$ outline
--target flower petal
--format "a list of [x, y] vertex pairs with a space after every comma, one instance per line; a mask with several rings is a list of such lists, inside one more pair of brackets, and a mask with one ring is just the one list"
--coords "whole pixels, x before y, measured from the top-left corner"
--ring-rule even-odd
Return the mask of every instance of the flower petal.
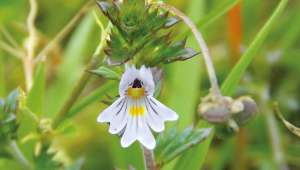
[[147, 68], [143, 65], [139, 71], [141, 79], [144, 84], [144, 87], [148, 93], [148, 95], [151, 95], [152, 96], [154, 92], [155, 88], [154, 80], [152, 74], [151, 69], [149, 68]]
[[124, 105], [119, 113], [113, 116], [113, 117], [110, 124], [109, 131], [112, 134], [116, 134], [118, 133], [126, 126], [128, 114], [128, 105], [131, 105], [129, 104], [128, 103], [128, 99], [124, 99], [126, 100]]
[[153, 97], [152, 96], [148, 96], [148, 98], [150, 102], [149, 102], [152, 107], [153, 107], [163, 120], [169, 121], [173, 121], [178, 119], [178, 116], [176, 112], [167, 107], [163, 104], [161, 103]]
[[148, 125], [150, 126], [153, 131], [157, 132], [161, 132], [163, 131], [165, 127], [164, 126], [164, 121], [154, 109], [150, 104], [150, 103], [149, 99], [146, 98], [144, 99], [145, 103], [144, 101], [146, 108], [146, 110], [147, 112], [145, 117]]
[[113, 116], [117, 114], [121, 108], [123, 104], [124, 100], [124, 97], [121, 97], [118, 99], [111, 105], [103, 111], [100, 114], [97, 118], [97, 122], [101, 122], [99, 123], [106, 122], [110, 122], [112, 120]]
[[138, 119], [138, 128], [137, 126], [138, 135], [137, 139], [142, 143], [142, 145], [146, 147], [146, 148], [151, 150], [154, 149], [154, 148], [156, 144], [155, 139], [150, 130], [145, 120], [145, 117], [143, 116], [139, 116]]
[[126, 148], [127, 147], [131, 145], [137, 138], [137, 119], [136, 117], [128, 116], [127, 117], [127, 122], [128, 122], [124, 133], [121, 139], [121, 146]]

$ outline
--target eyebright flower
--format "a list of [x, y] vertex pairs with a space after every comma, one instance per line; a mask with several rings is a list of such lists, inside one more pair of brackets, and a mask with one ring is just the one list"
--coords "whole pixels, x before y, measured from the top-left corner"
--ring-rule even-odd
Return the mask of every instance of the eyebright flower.
[[98, 122], [109, 122], [109, 132], [112, 134], [121, 134], [121, 143], [122, 147], [127, 147], [137, 140], [144, 146], [149, 149], [154, 149], [156, 144], [155, 139], [151, 132], [150, 128], [156, 132], [162, 132], [164, 129], [164, 121], [173, 121], [178, 119], [178, 115], [172, 110], [161, 103], [153, 97], [155, 86], [152, 74], [151, 69], [144, 66], [137, 70], [134, 66], [126, 66], [125, 72], [123, 74], [119, 86], [119, 93], [120, 97], [110, 106], [103, 111], [97, 118]]

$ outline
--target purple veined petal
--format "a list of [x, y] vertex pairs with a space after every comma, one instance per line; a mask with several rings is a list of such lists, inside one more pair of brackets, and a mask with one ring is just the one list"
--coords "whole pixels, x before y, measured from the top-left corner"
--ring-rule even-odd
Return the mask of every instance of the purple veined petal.
[[124, 133], [121, 139], [121, 146], [125, 148], [130, 146], [137, 138], [137, 121], [136, 117], [130, 116], [129, 117], [128, 115], [127, 120], [128, 118], [126, 128]]
[[155, 139], [150, 130], [145, 120], [145, 116], [138, 116], [137, 129], [138, 134], [137, 138], [140, 143], [145, 147], [150, 150], [154, 149], [156, 144], [156, 143]]
[[121, 97], [119, 98], [111, 105], [103, 111], [100, 114], [97, 118], [97, 122], [101, 122], [99, 123], [106, 122], [111, 122], [112, 119], [114, 115], [116, 115], [120, 110], [125, 101], [124, 102], [125, 97]]
[[153, 131], [158, 132], [162, 132], [164, 130], [165, 126], [164, 127], [164, 122], [163, 118], [161, 118], [154, 108], [150, 105], [150, 102], [148, 98], [146, 97], [145, 96], [144, 103], [146, 108], [146, 112], [145, 117], [147, 123], [151, 128]]
[[178, 119], [178, 117], [177, 113], [169, 108], [163, 104], [161, 103], [153, 97], [152, 96], [148, 96], [149, 102], [152, 107], [159, 115], [163, 120], [168, 121], [174, 121]]
[[113, 134], [117, 134], [118, 133], [126, 126], [127, 122], [127, 117], [129, 116], [128, 111], [130, 106], [130, 102], [127, 97], [126, 99], [125, 97], [125, 103], [120, 111], [121, 112], [119, 112], [113, 116], [112, 120], [110, 122], [109, 133]]

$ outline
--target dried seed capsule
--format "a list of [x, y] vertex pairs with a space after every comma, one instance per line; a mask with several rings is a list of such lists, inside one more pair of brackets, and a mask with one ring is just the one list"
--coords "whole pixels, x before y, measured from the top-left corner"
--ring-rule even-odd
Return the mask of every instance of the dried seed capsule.
[[202, 117], [206, 120], [211, 123], [221, 123], [225, 122], [229, 119], [230, 115], [230, 111], [228, 107], [225, 105], [220, 104], [216, 103], [203, 103], [199, 105], [199, 112]]
[[243, 125], [244, 124], [253, 117], [255, 116], [258, 110], [256, 102], [250, 97], [248, 96], [243, 96], [239, 98], [236, 100], [242, 102], [243, 106], [244, 107], [242, 111], [234, 115], [234, 119], [236, 120], [239, 125]]

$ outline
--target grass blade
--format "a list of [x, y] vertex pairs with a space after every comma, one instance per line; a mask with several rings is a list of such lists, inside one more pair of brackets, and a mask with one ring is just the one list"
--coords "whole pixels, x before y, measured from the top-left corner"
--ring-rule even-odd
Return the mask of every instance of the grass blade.
[[105, 84], [104, 84], [99, 88], [93, 92], [93, 93], [88, 96], [84, 98], [70, 110], [68, 114], [67, 114], [69, 118], [74, 116], [81, 111], [87, 106], [96, 101], [100, 101], [105, 95], [109, 94], [114, 91], [116, 95], [118, 93], [116, 92], [115, 92], [117, 88], [117, 84], [114, 80], [113, 82], [109, 82]]
[[0, 50], [0, 96], [5, 96], [5, 74], [4, 59], [3, 54]]
[[72, 88], [79, 78], [81, 73], [84, 71], [84, 61], [87, 56], [91, 56], [93, 52], [93, 48], [90, 47], [96, 47], [98, 41], [93, 41], [99, 34], [96, 33], [97, 28], [96, 23], [92, 15], [90, 14], [84, 18], [71, 37], [69, 42], [67, 45], [63, 60], [61, 64], [58, 69], [57, 78], [54, 82], [49, 88], [47, 95], [47, 100], [52, 102], [47, 103], [47, 115], [52, 115], [58, 112], [58, 111], [62, 106], [65, 100], [67, 99], [71, 92]]
[[[204, 142], [199, 144], [192, 149], [189, 150], [182, 155], [179, 159], [174, 167], [174, 170], [187, 170], [185, 169], [192, 170], [196, 170], [203, 169], [200, 167], [202, 167], [209, 149], [211, 143], [213, 138], [214, 133], [214, 129], [211, 129], [211, 132], [209, 136]], [[205, 128], [210, 126], [208, 124], [204, 122], [203, 122], [198, 123], [200, 124], [199, 128]]]
[[33, 113], [40, 115], [41, 114], [44, 112], [44, 107], [45, 89], [46, 81], [45, 72], [45, 64], [44, 62], [40, 62], [37, 66], [36, 71], [34, 78], [33, 86], [28, 95], [27, 101], [27, 105]]
[[[217, 6], [207, 14], [203, 17], [197, 22], [196, 21], [196, 26], [199, 28], [203, 28], [214, 22], [216, 20], [225, 14], [241, 0], [227, 0]], [[197, 11], [201, 11], [201, 9], [199, 9], [199, 5], [194, 5], [198, 3], [196, 2], [192, 2], [193, 6], [197, 8]], [[188, 29], [187, 31], [184, 32], [183, 35], [186, 36], [191, 33]], [[199, 15], [196, 17], [199, 18]], [[194, 20], [192, 17], [190, 18]], [[192, 6], [191, 8], [193, 8]]]
[[222, 86], [222, 93], [225, 95], [232, 95], [237, 86], [245, 71], [252, 61], [257, 53], [259, 48], [263, 45], [263, 43], [267, 36], [270, 32], [273, 25], [274, 25], [278, 18], [282, 13], [284, 9], [287, 4], [288, 0], [281, 0], [280, 2], [271, 16], [256, 36], [253, 41], [250, 45], [249, 47], [238, 62], [234, 67], [224, 82]]

